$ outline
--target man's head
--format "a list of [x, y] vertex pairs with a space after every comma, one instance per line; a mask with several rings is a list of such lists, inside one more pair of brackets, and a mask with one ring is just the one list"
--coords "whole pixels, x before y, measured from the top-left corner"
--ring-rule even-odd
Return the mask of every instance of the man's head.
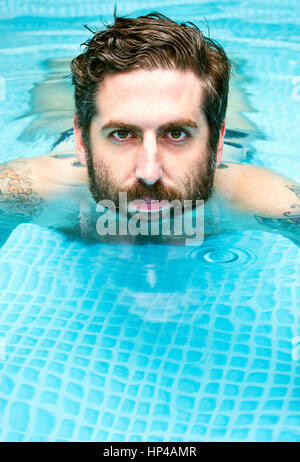
[[78, 157], [83, 164], [88, 166], [90, 189], [96, 201], [104, 198], [117, 200], [118, 191], [127, 191], [129, 200], [141, 198], [161, 199], [200, 199], [207, 200], [211, 193], [215, 168], [221, 161], [225, 130], [224, 120], [226, 112], [231, 64], [222, 47], [203, 35], [195, 25], [177, 24], [157, 12], [136, 18], [115, 17], [115, 23], [104, 30], [97, 33], [85, 43], [87, 49], [71, 62], [75, 92], [76, 114], [74, 120], [75, 140]]

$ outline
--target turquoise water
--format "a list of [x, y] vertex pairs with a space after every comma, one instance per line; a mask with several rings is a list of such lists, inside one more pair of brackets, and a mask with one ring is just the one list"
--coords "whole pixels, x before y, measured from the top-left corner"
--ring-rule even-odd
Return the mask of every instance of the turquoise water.
[[[300, 304], [299, 248], [285, 238], [268, 233], [251, 231], [210, 237], [199, 247], [156, 246], [149, 244], [140, 246], [97, 244], [89, 245], [69, 240], [59, 232], [29, 224], [22, 224], [15, 229], [0, 250], [0, 440], [8, 441], [300, 441], [300, 364], [299, 360]], [[134, 12], [136, 16], [155, 9], [177, 20], [190, 20], [205, 29], [204, 15], [209, 23], [211, 36], [217, 38], [227, 50], [242, 61], [241, 83], [254, 111], [245, 114], [261, 133], [250, 137], [252, 157], [245, 156], [246, 143], [238, 152], [239, 160], [269, 167], [299, 182], [300, 176], [298, 153], [299, 102], [295, 80], [299, 74], [299, 25], [296, 2], [198, 2], [160, 2], [118, 2], [122, 14]], [[42, 154], [50, 149], [55, 137], [42, 132], [39, 138], [26, 142], [19, 137], [36, 116], [20, 117], [29, 111], [32, 86], [43, 79], [47, 70], [44, 61], [75, 56], [87, 35], [81, 24], [97, 24], [100, 13], [107, 20], [111, 19], [113, 3], [86, 2], [84, 8], [79, 1], [56, 2], [0, 2], [1, 20], [0, 70], [6, 86], [0, 114], [2, 147], [1, 160]]]

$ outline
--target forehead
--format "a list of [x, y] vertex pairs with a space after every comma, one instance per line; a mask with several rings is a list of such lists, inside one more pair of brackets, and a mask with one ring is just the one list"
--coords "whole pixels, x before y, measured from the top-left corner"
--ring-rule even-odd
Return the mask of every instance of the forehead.
[[201, 109], [201, 105], [203, 97], [203, 89], [199, 78], [193, 71], [185, 71], [158, 69], [153, 71], [143, 70], [138, 70], [110, 75], [106, 75], [96, 95], [96, 102], [98, 113], [103, 123], [109, 119], [117, 119], [124, 120], [128, 123], [136, 123], [138, 119], [142, 125], [158, 125], [171, 117], [172, 119], [183, 118], [205, 119]]

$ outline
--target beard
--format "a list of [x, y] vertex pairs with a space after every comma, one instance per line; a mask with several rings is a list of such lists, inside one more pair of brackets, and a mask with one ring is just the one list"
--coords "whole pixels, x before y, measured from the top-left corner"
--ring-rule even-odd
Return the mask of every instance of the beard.
[[89, 189], [96, 203], [107, 199], [113, 201], [117, 209], [119, 208], [119, 192], [126, 192], [128, 203], [132, 201], [146, 197], [150, 198], [156, 201], [161, 201], [166, 200], [170, 202], [174, 200], [179, 200], [183, 206], [184, 200], [188, 200], [192, 201], [192, 207], [195, 208], [197, 199], [205, 202], [211, 197], [213, 190], [214, 177], [216, 162], [216, 152], [212, 151], [207, 147], [204, 157], [184, 179], [180, 189], [168, 188], [159, 179], [154, 185], [148, 185], [138, 178], [136, 184], [129, 188], [122, 188], [115, 183], [108, 168], [103, 162], [96, 168], [94, 162], [93, 156], [89, 148], [87, 148], [87, 165], [89, 185]]

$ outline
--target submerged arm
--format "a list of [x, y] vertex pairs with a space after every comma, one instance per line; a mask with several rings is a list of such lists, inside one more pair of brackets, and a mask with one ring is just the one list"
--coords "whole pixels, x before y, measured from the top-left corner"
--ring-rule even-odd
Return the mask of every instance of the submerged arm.
[[255, 228], [265, 231], [276, 232], [290, 239], [299, 246], [300, 244], [300, 185], [286, 177], [270, 170], [266, 168], [252, 165], [228, 163], [224, 162], [216, 171], [215, 184], [216, 193], [220, 195], [236, 209], [253, 216], [256, 224]]
[[9, 228], [18, 223], [32, 221], [34, 217], [39, 213], [43, 206], [43, 200], [41, 196], [38, 192], [32, 174], [32, 169], [28, 160], [24, 159], [20, 159], [15, 161], [11, 161], [0, 165], [0, 215], [1, 227]]

